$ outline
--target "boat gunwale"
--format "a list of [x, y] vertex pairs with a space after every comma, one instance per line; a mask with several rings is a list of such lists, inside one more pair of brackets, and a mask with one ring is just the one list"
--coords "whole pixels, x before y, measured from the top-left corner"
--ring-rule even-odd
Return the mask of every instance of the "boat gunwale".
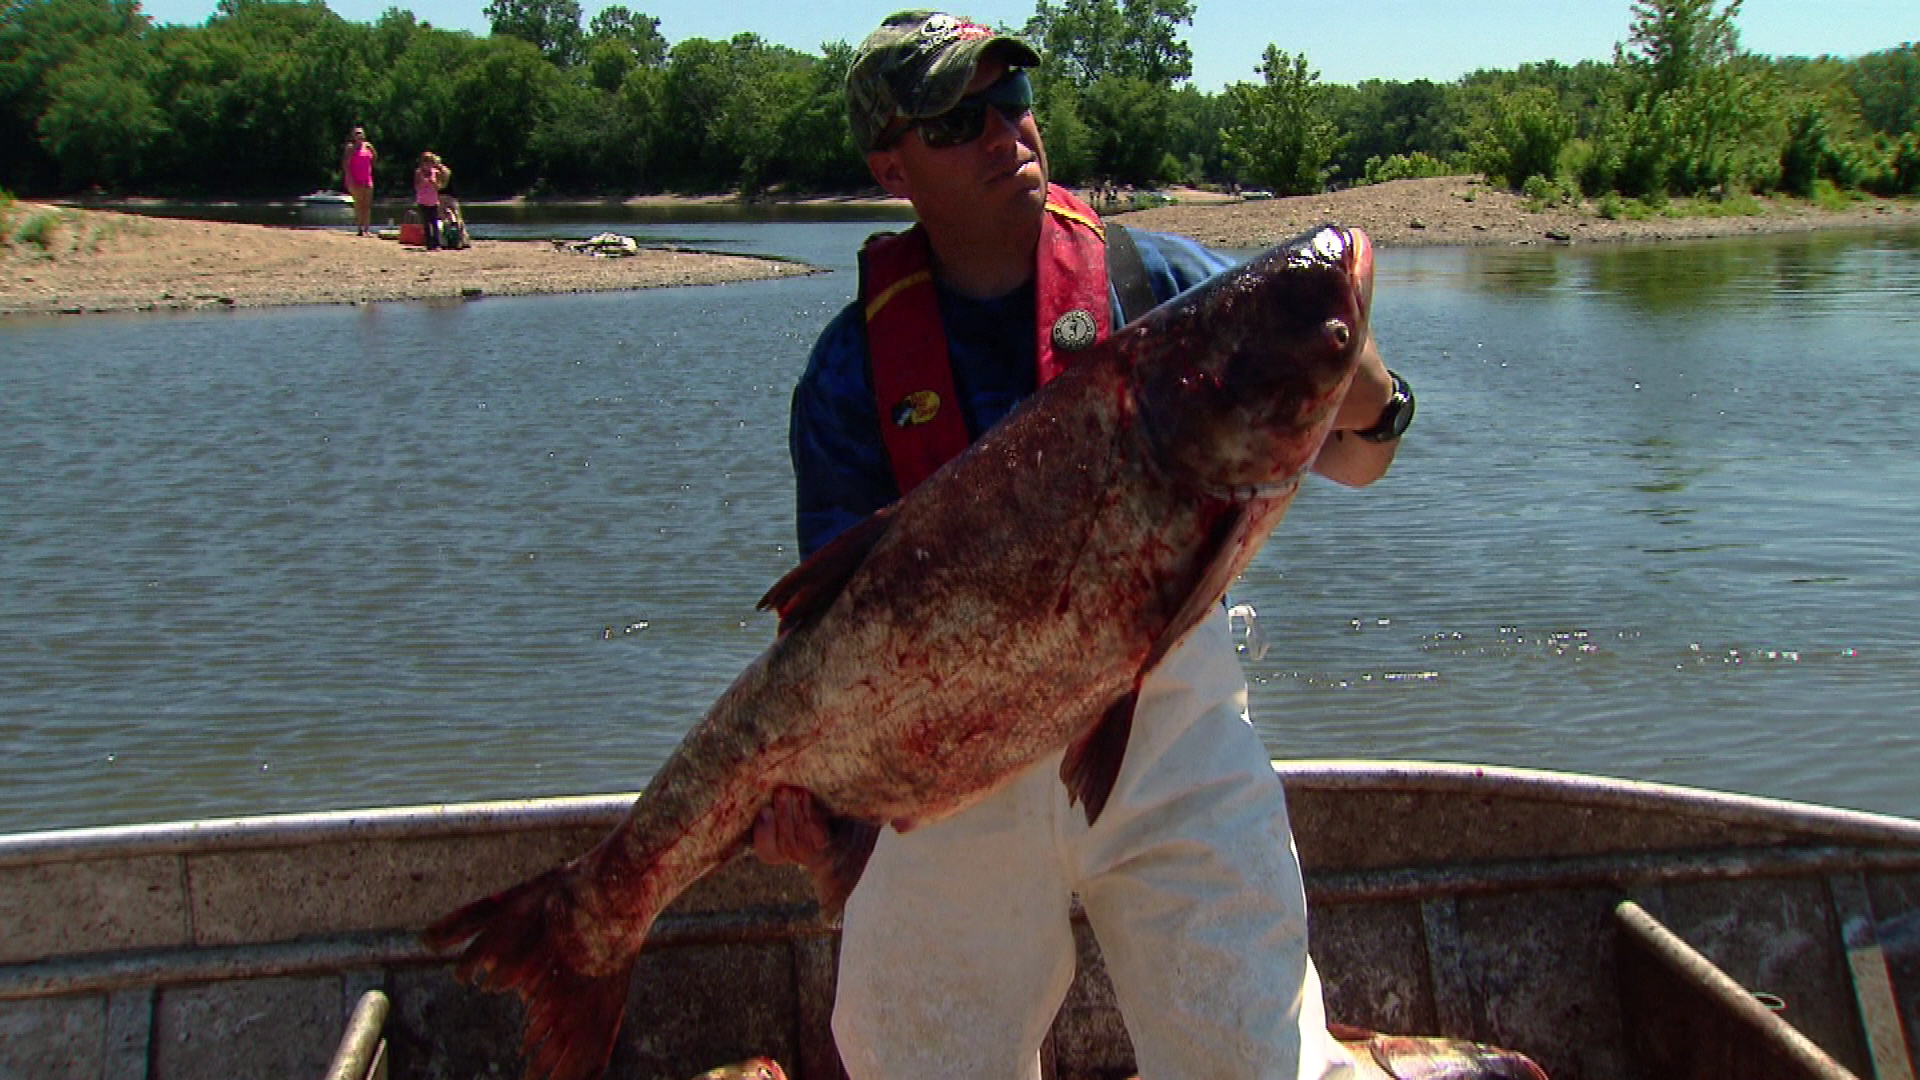
[[[576, 828], [611, 828], [628, 812], [639, 793], [614, 793], [235, 817], [129, 825], [98, 826], [0, 835], [0, 867], [174, 854], [191, 855], [336, 844], [345, 841], [427, 840]], [[1497, 765], [1366, 759], [1275, 759], [1273, 765], [1290, 794], [1454, 795], [1676, 814], [1714, 822], [1810, 834], [1836, 841], [1877, 846], [1920, 846], [1920, 820], [1781, 799], [1597, 775]]]

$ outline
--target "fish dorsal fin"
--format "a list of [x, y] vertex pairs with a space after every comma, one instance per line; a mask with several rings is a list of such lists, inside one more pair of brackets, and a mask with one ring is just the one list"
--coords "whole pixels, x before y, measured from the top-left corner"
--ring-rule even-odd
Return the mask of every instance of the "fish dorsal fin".
[[891, 506], [873, 514], [851, 527], [776, 582], [758, 602], [758, 610], [776, 610], [780, 616], [779, 635], [784, 636], [797, 626], [816, 617], [831, 605], [865, 560], [872, 548], [887, 531], [891, 521]]
[[1061, 778], [1068, 788], [1070, 803], [1082, 804], [1089, 825], [1096, 823], [1114, 788], [1130, 736], [1133, 715], [1137, 701], [1137, 683], [1135, 690], [1128, 692], [1110, 706], [1099, 722], [1085, 735], [1069, 746], [1061, 765]]

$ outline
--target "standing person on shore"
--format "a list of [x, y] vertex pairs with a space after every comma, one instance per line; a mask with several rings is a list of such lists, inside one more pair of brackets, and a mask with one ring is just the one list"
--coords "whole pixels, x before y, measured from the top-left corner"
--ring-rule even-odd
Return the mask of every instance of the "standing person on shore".
[[441, 245], [440, 193], [450, 183], [451, 171], [432, 150], [422, 152], [413, 177], [416, 205], [422, 224], [426, 250], [438, 250]]
[[371, 230], [371, 211], [374, 183], [374, 168], [377, 158], [375, 148], [366, 138], [363, 127], [354, 126], [344, 147], [341, 167], [345, 186], [354, 201], [357, 235], [366, 236]]
[[[1101, 947], [1144, 1077], [1290, 1080], [1347, 1075], [1354, 1061], [1327, 1032], [1319, 980], [1307, 955], [1304, 889], [1281, 786], [1247, 714], [1247, 686], [1221, 609], [1143, 681], [1120, 776], [1096, 826], [1069, 802], [1056, 754], [974, 808], [904, 834], [885, 829], [846, 907], [832, 1030], [853, 1080], [1038, 1079], [1040, 1047], [1076, 970], [1070, 899], [1078, 894]], [[892, 15], [858, 48], [847, 81], [850, 122], [874, 177], [889, 193], [910, 200], [920, 223], [907, 233], [873, 239], [861, 255], [861, 295], [822, 332], [793, 396], [790, 441], [796, 476], [800, 552], [809, 555], [916, 483], [915, 450], [945, 460], [963, 448], [917, 434], [918, 410], [896, 411], [901, 379], [942, 381], [974, 440], [1069, 358], [1078, 326], [1098, 334], [1099, 321], [1069, 300], [1077, 284], [1122, 309], [1108, 276], [1108, 228], [1069, 192], [1051, 185], [1026, 71], [1041, 60], [1028, 44], [950, 15], [918, 11]], [[1314, 470], [1348, 485], [1366, 485], [1386, 472], [1411, 412], [1411, 397], [1370, 340]], [[757, 826], [754, 846], [764, 860], [820, 867], [826, 846], [825, 813], [803, 792], [782, 792]], [[1162, 302], [1231, 264], [1229, 259], [1176, 236], [1130, 231], [1154, 302]]]

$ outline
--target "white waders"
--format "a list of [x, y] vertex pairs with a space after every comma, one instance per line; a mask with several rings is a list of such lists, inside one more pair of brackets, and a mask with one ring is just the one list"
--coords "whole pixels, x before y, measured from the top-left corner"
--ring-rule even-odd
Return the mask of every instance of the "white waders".
[[1079, 894], [1105, 960], [1144, 1080], [1300, 1080], [1351, 1075], [1352, 1061], [1326, 1031], [1320, 984], [1308, 957], [1305, 897], [1281, 785], [1246, 714], [1247, 690], [1223, 612], [1217, 612], [1146, 680], [1117, 785], [1097, 825], [1088, 827], [1082, 808], [1069, 805], [1056, 753], [979, 806], [903, 835], [886, 829], [846, 909], [833, 1026], [839, 1050], [853, 1080], [1039, 1080], [1038, 1050], [1068, 989], [1077, 965], [1069, 915], [1071, 895]]

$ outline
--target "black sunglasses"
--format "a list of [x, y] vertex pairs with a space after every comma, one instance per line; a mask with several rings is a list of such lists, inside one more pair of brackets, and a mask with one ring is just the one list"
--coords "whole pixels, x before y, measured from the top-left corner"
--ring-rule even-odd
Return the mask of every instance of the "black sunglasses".
[[1015, 69], [981, 92], [963, 98], [947, 111], [931, 117], [913, 118], [888, 140], [889, 147], [910, 128], [918, 127], [923, 142], [928, 148], [941, 149], [965, 145], [980, 137], [985, 130], [989, 108], [997, 109], [1008, 122], [1016, 124], [1030, 112], [1034, 101], [1032, 85], [1025, 71]]

